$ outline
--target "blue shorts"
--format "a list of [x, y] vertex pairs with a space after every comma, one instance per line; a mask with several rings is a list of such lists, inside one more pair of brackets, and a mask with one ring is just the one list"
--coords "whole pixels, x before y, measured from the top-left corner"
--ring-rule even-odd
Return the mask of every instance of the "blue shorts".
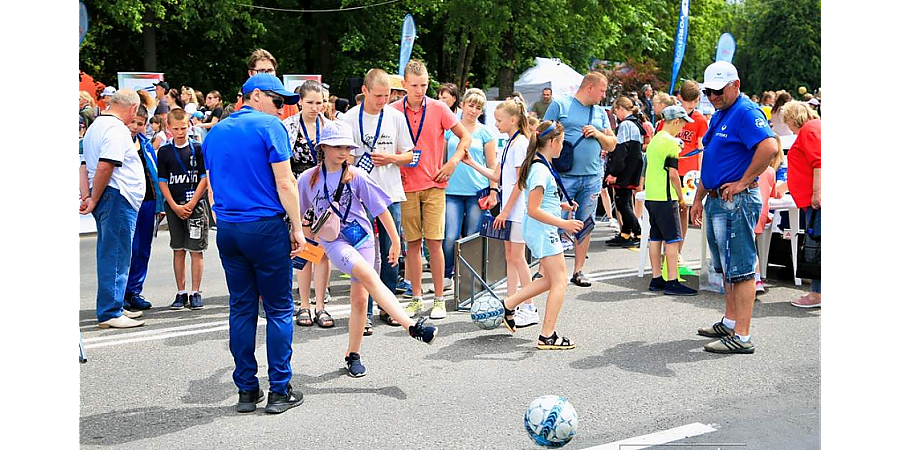
[[563, 253], [562, 243], [560, 236], [557, 232], [556, 227], [544, 223], [532, 218], [526, 214], [522, 227], [524, 236], [524, 240], [533, 257], [538, 259]]
[[[575, 214], [575, 218], [583, 222], [589, 217], [596, 213], [597, 203], [602, 187], [602, 176], [598, 175], [568, 176], [564, 174], [560, 176], [566, 191], [571, 198], [578, 204], [578, 208]], [[565, 217], [570, 217], [568, 212], [564, 213]]]
[[710, 248], [712, 265], [715, 271], [723, 274], [726, 282], [735, 283], [754, 279], [757, 257], [754, 228], [761, 213], [762, 202], [759, 188], [752, 188], [735, 195], [733, 201], [727, 202], [719, 198], [707, 197], [705, 207], [707, 226], [707, 240]]

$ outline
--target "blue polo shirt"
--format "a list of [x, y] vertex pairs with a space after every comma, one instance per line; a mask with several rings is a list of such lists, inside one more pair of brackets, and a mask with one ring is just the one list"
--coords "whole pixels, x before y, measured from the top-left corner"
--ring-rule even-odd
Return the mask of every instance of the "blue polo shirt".
[[[610, 128], [609, 120], [604, 110], [598, 106], [585, 106], [573, 96], [565, 96], [560, 98], [554, 98], [544, 115], [543, 120], [557, 120], [565, 127], [565, 140], [573, 144], [582, 136], [582, 129], [588, 122], [592, 108], [593, 112], [591, 124], [600, 131]], [[602, 176], [601, 147], [599, 141], [594, 138], [585, 138], [574, 150], [574, 157], [572, 169], [562, 175], [580, 176], [589, 175]]]
[[202, 144], [202, 151], [215, 203], [213, 208], [218, 220], [226, 222], [249, 222], [286, 213], [279, 200], [271, 164], [289, 160], [291, 155], [287, 130], [279, 118], [244, 106], [211, 129]]
[[737, 181], [743, 176], [750, 164], [757, 145], [765, 139], [775, 137], [762, 110], [741, 95], [730, 108], [716, 111], [710, 121], [708, 130], [702, 140], [704, 148], [701, 172], [701, 180], [705, 189], [710, 190], [717, 189], [726, 183]]

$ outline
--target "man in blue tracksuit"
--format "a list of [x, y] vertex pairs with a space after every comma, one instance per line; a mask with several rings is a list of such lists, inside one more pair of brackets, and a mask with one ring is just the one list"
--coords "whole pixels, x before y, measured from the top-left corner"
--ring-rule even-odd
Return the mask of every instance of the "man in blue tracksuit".
[[163, 197], [159, 191], [156, 154], [151, 142], [142, 132], [145, 128], [148, 112], [143, 106], [139, 106], [134, 118], [128, 129], [132, 132], [132, 138], [138, 148], [138, 153], [144, 168], [146, 187], [145, 195], [138, 213], [132, 247], [132, 256], [124, 298], [124, 308], [130, 310], [146, 310], [153, 306], [141, 294], [147, 274], [154, 228], [157, 215], [163, 212]]
[[[211, 189], [210, 198], [217, 223], [216, 240], [230, 295], [229, 344], [235, 363], [233, 379], [239, 390], [238, 412], [252, 412], [264, 397], [256, 375], [258, 367], [254, 353], [259, 299], [261, 298], [267, 321], [266, 337], [269, 381], [269, 397], [265, 412], [276, 414], [303, 403], [303, 394], [292, 390], [290, 383], [293, 328], [293, 300], [291, 294], [292, 256], [300, 252], [305, 243], [300, 224], [298, 190], [290, 165], [291, 152], [287, 130], [277, 116], [285, 104], [297, 104], [299, 96], [286, 90], [279, 79], [270, 74], [260, 73], [249, 78], [242, 87], [243, 106], [213, 128], [203, 142], [202, 151]], [[284, 220], [285, 215], [295, 227], [291, 228]]]

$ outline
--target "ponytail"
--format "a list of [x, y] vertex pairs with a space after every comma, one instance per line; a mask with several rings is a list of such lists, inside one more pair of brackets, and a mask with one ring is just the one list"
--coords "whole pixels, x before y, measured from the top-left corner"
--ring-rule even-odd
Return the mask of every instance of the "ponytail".
[[517, 119], [517, 130], [527, 138], [531, 135], [529, 126], [528, 125], [528, 118], [525, 105], [523, 101], [516, 96], [514, 99], [508, 100], [500, 104], [497, 108], [501, 110], [508, 115]]
[[[552, 121], [542, 121], [538, 127], [536, 133], [530, 136], [528, 148], [526, 152], [526, 156], [521, 167], [517, 182], [517, 186], [524, 192], [526, 189], [526, 183], [533, 161], [538, 150], [547, 146], [552, 139], [564, 134], [564, 127], [560, 122]], [[554, 129], [550, 130], [551, 126]]]

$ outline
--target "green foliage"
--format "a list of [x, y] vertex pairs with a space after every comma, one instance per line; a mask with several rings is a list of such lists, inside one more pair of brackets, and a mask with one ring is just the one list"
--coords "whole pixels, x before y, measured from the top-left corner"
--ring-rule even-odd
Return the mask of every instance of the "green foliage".
[[[278, 73], [321, 74], [334, 93], [349, 98], [347, 79], [362, 77], [369, 68], [378, 67], [397, 74], [401, 22], [408, 12], [415, 17], [418, 35], [412, 55], [427, 62], [433, 81], [453, 81], [467, 86], [512, 88], [512, 82], [539, 57], [558, 58], [580, 72], [586, 72], [592, 59], [626, 62], [639, 70], [630, 76], [616, 77], [610, 89], [633, 90], [634, 86], [648, 82], [661, 89], [668, 89], [680, 0], [494, 0], [407, 0], [373, 8], [332, 13], [299, 13], [248, 8], [241, 3], [288, 9], [327, 9], [375, 4], [378, 0], [85, 0], [92, 24], [80, 50], [80, 68], [106, 84], [115, 84], [117, 71], [146, 71], [153, 58], [146, 57], [154, 41], [156, 67], [173, 86], [189, 85], [205, 92], [217, 88], [228, 100], [246, 78], [246, 59], [254, 48], [263, 47], [275, 55], [279, 62]], [[691, 0], [688, 43], [679, 78], [702, 81], [703, 69], [713, 61], [719, 34], [729, 31], [738, 41], [735, 61], [747, 92], [806, 85], [811, 91], [820, 85], [820, 0], [749, 0], [734, 2], [723, 0]]]

